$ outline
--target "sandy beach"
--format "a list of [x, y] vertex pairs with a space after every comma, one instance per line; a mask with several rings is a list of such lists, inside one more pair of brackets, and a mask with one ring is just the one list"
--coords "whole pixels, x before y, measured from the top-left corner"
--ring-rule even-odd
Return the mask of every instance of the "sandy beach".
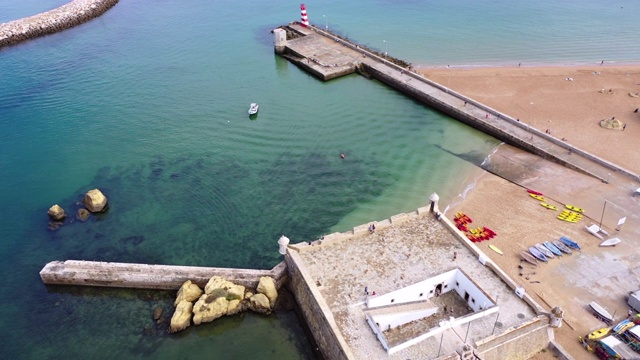
[[[619, 322], [627, 315], [625, 295], [640, 288], [638, 280], [640, 252], [636, 251], [636, 239], [640, 238], [640, 199], [630, 196], [639, 183], [613, 173], [608, 184], [506, 145], [501, 145], [485, 164], [488, 171], [481, 175], [464, 199], [456, 201], [445, 215], [451, 218], [460, 210], [475, 220], [471, 226], [487, 226], [499, 234], [494, 239], [477, 243], [483, 250], [545, 308], [560, 306], [565, 310], [565, 323], [555, 332], [558, 342], [576, 358], [590, 357], [578, 342], [577, 338], [606, 325], [590, 314], [587, 303], [595, 301], [607, 308]], [[429, 78], [544, 131], [549, 129], [552, 135], [636, 173], [640, 170], [640, 113], [633, 113], [640, 105], [640, 97], [631, 96], [640, 93], [640, 66], [595, 66], [586, 67], [450, 68], [422, 69], [422, 73]], [[581, 245], [582, 251], [533, 266], [520, 261], [520, 253], [535, 244], [556, 239], [567, 236]], [[599, 247], [600, 240], [586, 231], [584, 225], [601, 224], [612, 235], [623, 239], [617, 247]], [[586, 209], [585, 216], [579, 223], [569, 223], [555, 218], [567, 203]], [[610, 130], [599, 126], [600, 119], [615, 117], [627, 125], [624, 130]], [[556, 206], [559, 210], [548, 210], [526, 193], [527, 188], [543, 192], [547, 203]], [[620, 231], [616, 231], [617, 221], [623, 217], [627, 218]], [[488, 248], [491, 243], [505, 253], [501, 256]], [[540, 354], [539, 360], [551, 355]]]

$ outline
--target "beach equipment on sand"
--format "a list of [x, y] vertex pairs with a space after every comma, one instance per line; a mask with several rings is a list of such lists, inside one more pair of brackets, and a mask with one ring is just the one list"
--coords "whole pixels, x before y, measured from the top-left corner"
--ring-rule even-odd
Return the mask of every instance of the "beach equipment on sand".
[[540, 192], [539, 192], [529, 189], [527, 189], [527, 192], [530, 194], [541, 196], [544, 194]]
[[558, 219], [569, 222], [576, 222], [582, 219], [583, 215], [579, 213], [567, 210], [563, 210], [557, 217]]
[[526, 251], [522, 251], [520, 254], [521, 259], [533, 265], [537, 266], [537, 262], [536, 257], [535, 257], [528, 252]]
[[568, 238], [569, 237], [562, 236], [560, 239], [565, 245], [576, 250], [581, 250], [580, 245], [575, 242]]
[[554, 240], [552, 243], [560, 250], [565, 253], [568, 254], [572, 254], [572, 250], [560, 240]]
[[543, 254], [544, 254], [545, 257], [550, 258], [554, 258], [555, 256], [549, 249], [542, 245], [542, 244], [539, 243], [534, 245], [537, 250]]
[[567, 204], [564, 206], [568, 209], [578, 213], [584, 213], [584, 209], [574, 206]]
[[533, 246], [529, 248], [529, 252], [537, 259], [541, 261], [546, 262], [548, 261], [546, 256], [539, 250], [534, 246]]
[[557, 207], [554, 206], [546, 203], [544, 202], [539, 203], [544, 207], [551, 210], [557, 210]]
[[549, 241], [545, 241], [543, 244], [546, 248], [550, 250], [553, 254], [557, 256], [561, 256], [563, 255], [561, 251], [554, 245], [550, 242]]
[[585, 226], [585, 229], [590, 233], [601, 240], [604, 240], [604, 237], [601, 235], [599, 233], [600, 227], [599, 229], [598, 225], [593, 224], [589, 226]]
[[545, 201], [545, 198], [539, 195], [533, 194], [530, 193], [529, 195], [535, 199], [541, 201]]
[[610, 333], [611, 328], [607, 327], [608, 328], [603, 328], [595, 331], [587, 335], [587, 339], [592, 340], [596, 340], [601, 338], [605, 336]]
[[599, 246], [604, 247], [611, 247], [615, 246], [621, 242], [622, 241], [618, 238], [611, 238], [601, 242]]
[[613, 331], [620, 335], [636, 325], [635, 323], [629, 320], [626, 319], [614, 327]]
[[494, 245], [489, 245], [490, 250], [491, 249], [497, 253], [501, 255], [503, 255], [503, 253], [499, 248]]
[[605, 309], [597, 303], [596, 302], [592, 302], [588, 304], [590, 308], [591, 308], [594, 313], [594, 315], [608, 324], [612, 322], [613, 318], [611, 314]]

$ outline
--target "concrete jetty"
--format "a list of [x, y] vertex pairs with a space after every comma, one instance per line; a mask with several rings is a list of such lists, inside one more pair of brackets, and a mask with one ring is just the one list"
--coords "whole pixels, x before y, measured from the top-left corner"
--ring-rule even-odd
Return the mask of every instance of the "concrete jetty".
[[205, 286], [209, 279], [214, 276], [220, 276], [232, 282], [251, 288], [257, 288], [260, 277], [267, 276], [274, 278], [277, 288], [281, 287], [286, 279], [286, 266], [283, 261], [270, 270], [261, 270], [229, 268], [138, 264], [126, 263], [69, 260], [65, 261], [53, 261], [46, 264], [40, 272], [40, 276], [43, 282], [48, 285], [75, 285], [128, 288], [170, 290], [178, 290], [185, 281], [190, 280], [201, 287]]
[[0, 24], [0, 48], [41, 36], [61, 31], [81, 24], [101, 15], [120, 1], [118, 0], [74, 0], [68, 3], [52, 10], [32, 16]]
[[369, 50], [358, 44], [316, 27], [303, 27], [296, 23], [284, 27], [288, 40], [279, 43], [276, 52], [317, 77], [325, 81], [356, 72], [376, 79], [454, 118], [510, 144], [573, 169], [595, 177], [605, 182], [609, 181], [611, 173], [620, 173], [636, 181], [640, 181], [640, 176], [635, 173], [569, 144], [529, 125], [432, 81], [413, 71], [407, 63]]

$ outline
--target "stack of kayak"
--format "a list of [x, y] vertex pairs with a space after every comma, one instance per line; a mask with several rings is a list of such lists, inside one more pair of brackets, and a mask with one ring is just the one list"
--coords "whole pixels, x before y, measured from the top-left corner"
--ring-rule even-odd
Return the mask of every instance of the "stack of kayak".
[[458, 229], [464, 232], [468, 232], [468, 224], [472, 223], [473, 221], [470, 217], [465, 214], [461, 212], [457, 212], [459, 213], [455, 214], [454, 221]]
[[560, 215], [557, 216], [558, 219], [561, 220], [574, 223], [577, 222], [582, 219], [584, 211], [584, 209], [575, 206], [569, 205], [568, 204], [564, 206], [568, 209], [563, 210]]
[[468, 239], [474, 242], [478, 242], [492, 239], [494, 237], [497, 235], [494, 231], [487, 227], [486, 226], [474, 228], [469, 228], [469, 224], [473, 222], [471, 218], [467, 215], [461, 212], [460, 212], [455, 215], [454, 220], [456, 227], [460, 230], [464, 232]]

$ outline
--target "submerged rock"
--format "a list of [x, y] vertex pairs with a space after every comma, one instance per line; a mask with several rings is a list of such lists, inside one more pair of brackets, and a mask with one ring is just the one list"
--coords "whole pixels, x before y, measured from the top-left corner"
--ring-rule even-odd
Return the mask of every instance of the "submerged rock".
[[87, 209], [83, 208], [79, 208], [81, 209], [78, 209], [76, 216], [79, 220], [84, 222], [85, 221], [89, 218], [90, 214], [90, 213]]
[[153, 317], [154, 320], [159, 320], [161, 317], [163, 313], [163, 309], [164, 310], [161, 306], [157, 306], [154, 310]]

